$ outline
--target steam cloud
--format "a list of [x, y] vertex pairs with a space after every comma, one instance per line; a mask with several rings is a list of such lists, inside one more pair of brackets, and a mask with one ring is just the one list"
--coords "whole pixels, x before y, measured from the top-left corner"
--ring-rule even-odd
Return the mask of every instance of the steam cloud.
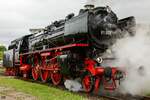
[[133, 95], [144, 94], [150, 92], [150, 35], [149, 26], [144, 26], [146, 25], [137, 28], [137, 30], [136, 35], [133, 37], [126, 37], [117, 41], [117, 42], [112, 48], [112, 50], [114, 54], [117, 59], [111, 63], [109, 63], [111, 67], [113, 65], [118, 66], [124, 70], [125, 70], [126, 74], [126, 76], [125, 80], [121, 83], [120, 90], [123, 93], [129, 93]]
[[81, 91], [83, 91], [82, 86], [83, 85], [79, 84], [81, 83], [76, 80], [66, 80], [64, 83], [65, 87], [70, 91], [76, 92]]
[[[126, 36], [125, 38], [121, 39], [116, 42], [111, 49], [112, 49], [112, 53], [114, 57], [115, 55], [116, 60], [114, 60], [111, 62], [109, 61], [105, 63], [103, 63], [103, 66], [116, 66], [124, 71], [125, 71], [126, 75], [125, 79], [121, 82], [121, 84], [119, 88], [120, 92], [125, 94], [128, 93], [132, 94], [133, 95], [140, 95], [145, 94], [150, 92], [150, 31], [149, 26], [145, 26], [145, 25], [137, 28], [137, 31], [135, 36], [134, 37]], [[81, 91], [81, 85], [79, 82], [71, 80], [66, 80], [65, 85], [65, 87], [71, 91]]]

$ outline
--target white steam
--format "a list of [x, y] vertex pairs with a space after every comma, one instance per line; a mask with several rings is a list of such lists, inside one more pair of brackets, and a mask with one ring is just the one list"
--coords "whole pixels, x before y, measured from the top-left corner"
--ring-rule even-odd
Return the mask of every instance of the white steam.
[[[112, 50], [112, 52], [116, 59], [111, 62], [110, 61], [106, 61], [106, 63], [103, 63], [103, 66], [108, 66], [119, 67], [117, 68], [122, 69], [126, 72], [126, 76], [125, 80], [122, 81], [120, 86], [119, 89], [121, 93], [129, 93], [133, 95], [138, 95], [145, 94], [150, 92], [150, 30], [148, 26], [144, 26], [142, 27], [138, 27], [137, 30], [136, 35], [132, 37], [127, 36], [124, 38], [117, 41], [115, 45], [113, 45]], [[78, 81], [70, 80], [66, 80], [64, 84], [65, 84], [65, 87], [71, 91], [76, 91], [74, 92], [81, 91], [82, 91], [82, 87], [80, 83]]]
[[113, 65], [123, 68], [126, 72], [127, 75], [125, 79], [121, 84], [121, 88], [120, 86], [121, 92], [126, 93], [130, 93], [134, 95], [140, 94], [144, 94], [150, 92], [150, 33], [149, 28], [148, 26], [144, 26], [139, 28], [138, 27], [136, 35], [133, 37], [128, 37], [118, 40], [116, 44], [114, 45], [112, 49], [117, 59], [111, 63], [111, 67]]
[[82, 85], [76, 80], [66, 80], [64, 83], [65, 87], [70, 91], [76, 92], [81, 91], [82, 91]]

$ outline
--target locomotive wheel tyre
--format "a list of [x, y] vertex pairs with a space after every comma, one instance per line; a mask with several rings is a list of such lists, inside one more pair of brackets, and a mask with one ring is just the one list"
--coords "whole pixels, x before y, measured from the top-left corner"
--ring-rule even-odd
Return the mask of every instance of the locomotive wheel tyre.
[[95, 84], [94, 78], [90, 72], [86, 72], [88, 73], [83, 77], [82, 82], [83, 90], [84, 88], [85, 92], [87, 92], [88, 93], [93, 91], [94, 87], [94, 82]]
[[62, 73], [61, 75], [58, 71], [57, 73], [51, 73], [51, 79], [53, 84], [55, 85], [59, 85], [61, 83], [62, 77]]
[[45, 70], [41, 70], [40, 73], [40, 75], [42, 82], [46, 82], [49, 76], [49, 71]]
[[34, 67], [32, 69], [32, 76], [34, 80], [37, 80], [39, 78], [39, 74], [37, 69], [38, 68]]

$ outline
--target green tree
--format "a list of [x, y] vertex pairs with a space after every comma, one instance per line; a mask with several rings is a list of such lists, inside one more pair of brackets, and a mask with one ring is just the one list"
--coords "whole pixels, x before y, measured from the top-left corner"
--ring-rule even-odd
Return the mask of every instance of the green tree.
[[4, 51], [8, 50], [6, 48], [6, 47], [1, 45], [0, 48], [0, 59], [1, 61], [3, 59], [3, 55]]
[[0, 51], [2, 52], [6, 51], [6, 47], [4, 46], [0, 46]]

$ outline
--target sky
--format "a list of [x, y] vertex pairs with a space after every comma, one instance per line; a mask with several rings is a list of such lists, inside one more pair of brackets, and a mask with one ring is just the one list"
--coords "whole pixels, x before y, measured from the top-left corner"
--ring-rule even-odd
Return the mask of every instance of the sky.
[[84, 5], [91, 2], [98, 6], [105, 5], [109, 5], [112, 9], [118, 16], [120, 18], [122, 18], [130, 16], [135, 16], [137, 21], [137, 23], [144, 23], [149, 24], [150, 22], [150, 15], [149, 11], [150, 7], [150, 0], [0, 0], [0, 44], [7, 46], [10, 44], [10, 41], [30, 33], [29, 30], [31, 28], [41, 28], [45, 27], [55, 20], [64, 19], [66, 15], [70, 13], [75, 13], [76, 15], [81, 7], [82, 9]]

